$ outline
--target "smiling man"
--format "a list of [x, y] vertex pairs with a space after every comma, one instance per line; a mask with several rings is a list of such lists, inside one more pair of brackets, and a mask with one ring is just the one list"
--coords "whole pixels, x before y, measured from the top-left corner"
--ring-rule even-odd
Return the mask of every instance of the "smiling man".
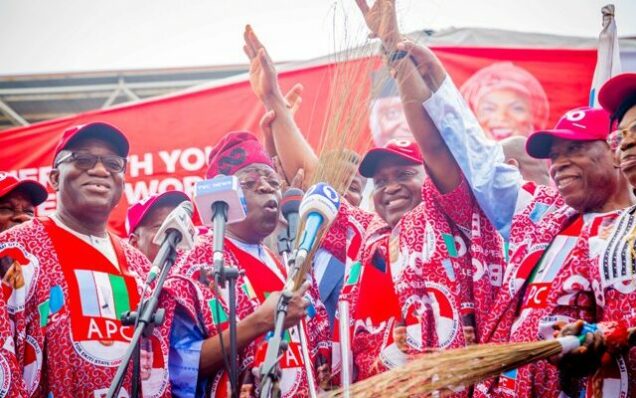
[[[525, 181], [518, 169], [506, 164], [501, 144], [486, 139], [483, 130], [438, 60], [429, 49], [405, 41], [400, 47], [411, 52], [411, 58], [427, 83], [429, 94], [422, 104], [436, 129], [427, 130], [435, 134], [440, 133], [485, 213], [509, 244], [510, 259], [500, 292], [485, 323], [484, 342], [526, 342], [552, 338], [554, 329], [562, 323], [583, 319], [592, 322], [604, 321], [605, 316], [614, 312], [612, 308], [620, 304], [611, 294], [599, 293], [600, 280], [594, 270], [598, 267], [596, 256], [621, 210], [633, 203], [633, 197], [627, 188], [607, 141], [611, 119], [605, 110], [586, 108], [574, 109], [563, 115], [554, 129], [535, 132], [527, 139], [527, 153], [536, 158], [551, 160], [550, 175], [557, 189]], [[546, 361], [539, 361], [502, 375], [498, 378], [478, 385], [475, 389], [476, 396], [500, 397], [537, 397], [580, 396], [555, 367]]]
[[[481, 340], [481, 325], [500, 286], [503, 273], [503, 261], [500, 239], [477, 205], [443, 141], [438, 136], [436, 140], [420, 141], [393, 140], [368, 152], [359, 166], [360, 175], [374, 179], [373, 201], [377, 214], [363, 211], [343, 200], [337, 217], [322, 242], [322, 248], [346, 264], [348, 271], [340, 298], [350, 303], [354, 379], [361, 380], [406, 362], [410, 354], [417, 354], [432, 348], [458, 348]], [[273, 140], [286, 175], [292, 175], [300, 168], [317, 168], [318, 158], [294, 122], [277, 83], [275, 67], [250, 26], [245, 29], [246, 52], [251, 61], [250, 78], [253, 90], [268, 110], [274, 111], [276, 117], [272, 125]], [[421, 129], [436, 128], [423, 122], [425, 115], [421, 105], [422, 93], [412, 88], [425, 84], [417, 73], [403, 71], [400, 75], [417, 79], [398, 79], [406, 117], [415, 137], [422, 136]], [[334, 371], [339, 372], [338, 350], [334, 349]], [[472, 245], [472, 239], [484, 245]]]
[[35, 208], [46, 200], [48, 196], [46, 188], [36, 181], [28, 180], [20, 180], [4, 172], [0, 172], [0, 232], [29, 220], [35, 216]]
[[[104, 396], [132, 337], [133, 327], [122, 323], [122, 313], [137, 308], [142, 280], [142, 271], [150, 268], [148, 261], [142, 254], [106, 229], [108, 217], [121, 198], [129, 144], [123, 133], [113, 126], [98, 122], [71, 128], [65, 131], [55, 151], [50, 183], [58, 195], [58, 208], [51, 217], [34, 218], [0, 234], [0, 257], [20, 264], [24, 276], [22, 286], [14, 290], [6, 302], [12, 337], [13, 350], [22, 372], [12, 374], [11, 396]], [[160, 307], [165, 309], [164, 323], [155, 329], [153, 335], [142, 341], [141, 394], [154, 397], [185, 396], [178, 377], [187, 379], [188, 388], [195, 389], [201, 357], [204, 366], [210, 353], [199, 349], [209, 329], [213, 329], [211, 322], [204, 324], [199, 319], [211, 319], [211, 314], [198, 300], [204, 296], [184, 277], [182, 281], [169, 280], [165, 288], [168, 293], [161, 296]], [[171, 332], [186, 327], [201, 330], [201, 341], [185, 343]], [[128, 395], [131, 391], [131, 381], [128, 375], [124, 381], [121, 394]], [[7, 342], [2, 349], [12, 346]]]
[[[48, 194], [44, 186], [35, 181], [29, 180], [20, 180], [4, 172], [0, 172], [0, 232], [4, 231], [29, 220], [33, 218], [35, 214], [35, 208], [47, 199]], [[7, 300], [12, 293], [14, 289], [20, 288], [24, 283], [24, 276], [22, 272], [20, 263], [6, 259], [0, 259], [0, 275], [3, 297]]]

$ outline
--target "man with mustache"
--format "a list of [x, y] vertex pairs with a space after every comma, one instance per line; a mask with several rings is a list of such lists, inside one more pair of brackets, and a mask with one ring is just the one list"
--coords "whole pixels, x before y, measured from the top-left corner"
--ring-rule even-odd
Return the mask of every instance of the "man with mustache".
[[[479, 326], [497, 289], [503, 270], [500, 239], [476, 206], [474, 212], [463, 208], [457, 213], [457, 203], [475, 204], [467, 185], [458, 173], [452, 178], [445, 178], [450, 163], [443, 165], [433, 162], [430, 169], [428, 159], [440, 157], [435, 152], [447, 150], [442, 146], [434, 148], [424, 147], [411, 141], [391, 140], [383, 147], [374, 148], [364, 156], [359, 169], [361, 175], [372, 178], [375, 185], [373, 199], [377, 214], [367, 213], [344, 202], [337, 218], [323, 242], [323, 247], [347, 263], [348, 270], [342, 295], [351, 304], [352, 324], [352, 346], [356, 377], [360, 380], [405, 362], [408, 354], [422, 352], [429, 348], [456, 348], [480, 339]], [[276, 117], [272, 126], [274, 140], [285, 172], [290, 175], [300, 168], [317, 168], [317, 157], [294, 123], [278, 87], [275, 69], [264, 48], [248, 25], [245, 32], [245, 51], [251, 60], [250, 79], [254, 91], [268, 111], [274, 111]], [[423, 109], [412, 106], [405, 106], [411, 129], [420, 129]], [[487, 250], [473, 251], [473, 240], [486, 242]], [[402, 92], [405, 98], [411, 98], [412, 92]], [[433, 270], [422, 276], [423, 268]], [[406, 81], [401, 89], [409, 86], [411, 82]], [[426, 155], [422, 155], [420, 148], [426, 148]], [[337, 360], [333, 368], [338, 371], [339, 364]], [[428, 179], [423, 164], [428, 168]]]
[[[610, 296], [598, 295], [595, 287], [593, 254], [596, 242], [605, 238], [618, 212], [634, 202], [630, 192], [622, 188], [620, 171], [615, 167], [613, 154], [607, 143], [609, 116], [605, 111], [586, 108], [573, 109], [562, 116], [554, 129], [536, 132], [529, 137], [526, 149], [532, 157], [551, 160], [550, 174], [558, 189], [525, 182], [516, 168], [506, 165], [501, 145], [486, 139], [481, 128], [440, 63], [430, 50], [404, 41], [395, 47], [409, 52], [406, 61], [414, 64], [426, 83], [427, 98], [422, 103], [435, 129], [422, 130], [430, 134], [419, 139], [426, 141], [440, 133], [485, 213], [509, 243], [510, 260], [501, 290], [485, 326], [484, 342], [522, 342], [551, 337], [559, 323], [575, 320], [604, 321], [596, 316], [601, 306], [607, 310], [619, 303]], [[557, 397], [562, 389], [569, 390], [568, 386], [561, 384], [555, 367], [544, 360], [503, 374], [498, 379], [478, 385], [475, 391], [477, 396]]]
[[[248, 132], [232, 132], [223, 137], [210, 153], [207, 179], [223, 174], [236, 176], [244, 193], [247, 217], [241, 221], [227, 226], [227, 232], [224, 242], [225, 265], [238, 267], [242, 272], [237, 281], [237, 316], [241, 322], [251, 322], [252, 328], [244, 328], [245, 334], [239, 333], [240, 361], [244, 384], [253, 385], [251, 378], [253, 369], [262, 359], [261, 354], [265, 351], [266, 333], [272, 329], [276, 305], [286, 278], [286, 268], [263, 243], [263, 239], [275, 230], [280, 216], [281, 182], [273, 167], [272, 161], [254, 135]], [[303, 321], [305, 333], [303, 337], [308, 343], [313, 369], [318, 369], [324, 359], [329, 358], [328, 321], [324, 306], [320, 303], [316, 286], [304, 285], [291, 299], [284, 326], [287, 330], [285, 337], [290, 344], [280, 363], [282, 371], [281, 388], [283, 397], [308, 396], [307, 376], [304, 367], [306, 359], [301, 354], [299, 328], [294, 327]], [[210, 274], [213, 254], [213, 233], [209, 232], [199, 238], [194, 248], [186, 254], [178, 266], [179, 273], [198, 280]], [[217, 329], [226, 331], [228, 308], [224, 299], [220, 298], [212, 303]], [[227, 375], [223, 372], [218, 374], [212, 384], [213, 395], [226, 396]], [[224, 332], [223, 336], [229, 348], [228, 334]], [[266, 317], [253, 317], [262, 312]], [[216, 344], [217, 339], [203, 345]], [[216, 366], [223, 366], [221, 361]]]
[[[597, 264], [594, 279], [601, 281], [596, 288], [599, 297], [611, 297], [611, 302], [619, 302], [620, 305], [603, 306], [602, 310], [603, 328], [622, 327], [632, 328], [631, 335], [636, 325], [635, 314], [633, 310], [636, 300], [636, 279], [634, 279], [634, 248], [636, 241], [634, 225], [635, 205], [624, 210], [617, 218], [602, 245], [597, 245], [595, 252]], [[561, 373], [579, 377], [589, 376], [587, 384], [582, 384], [594, 396], [614, 397], [619, 396], [632, 396], [636, 390], [636, 364], [634, 358], [635, 348], [616, 347], [603, 333], [595, 333], [584, 349], [579, 349], [563, 357], [558, 363]], [[633, 190], [636, 184], [636, 73], [623, 73], [608, 80], [599, 90], [599, 101], [603, 108], [610, 113], [612, 131], [609, 142], [612, 149], [616, 150], [619, 166], [628, 183], [628, 189]], [[583, 322], [579, 321], [565, 326], [560, 331], [561, 335], [580, 334]]]

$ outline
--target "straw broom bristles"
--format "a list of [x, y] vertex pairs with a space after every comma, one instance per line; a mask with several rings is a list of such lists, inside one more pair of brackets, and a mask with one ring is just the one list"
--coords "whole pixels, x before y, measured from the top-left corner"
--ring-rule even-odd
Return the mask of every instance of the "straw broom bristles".
[[[364, 46], [355, 50], [348, 49], [348, 43], [344, 43], [344, 50], [334, 52], [333, 57], [334, 64], [328, 68], [330, 90], [321, 130], [321, 138], [318, 148], [318, 163], [313, 173], [306, 182], [307, 187], [319, 182], [327, 183], [341, 195], [346, 192], [356, 173], [360, 158], [359, 153], [365, 152], [370, 147], [371, 139], [361, 139], [368, 131], [371, 71], [375, 69], [379, 63], [370, 46]], [[296, 276], [294, 285], [298, 289], [311, 269], [311, 261], [319, 245], [314, 245]], [[328, 228], [326, 226], [318, 231], [317, 242], [321, 241]], [[296, 242], [300, 242], [300, 235], [305, 228], [304, 222], [299, 225]]]
[[[363, 398], [391, 396], [396, 397], [416, 396], [421, 397], [442, 396], [456, 392], [489, 378], [498, 376], [502, 373], [539, 360], [546, 359], [564, 352], [563, 339], [569, 344], [569, 350], [577, 346], [578, 337], [571, 336], [554, 340], [526, 343], [473, 345], [463, 348], [420, 355], [402, 367], [396, 368], [352, 385], [350, 389], [350, 396]], [[340, 390], [330, 394], [331, 397], [342, 397], [344, 392]]]

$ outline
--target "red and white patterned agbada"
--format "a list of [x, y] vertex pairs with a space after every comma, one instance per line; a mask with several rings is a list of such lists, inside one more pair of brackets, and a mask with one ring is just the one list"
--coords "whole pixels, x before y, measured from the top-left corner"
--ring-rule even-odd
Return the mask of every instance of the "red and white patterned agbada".
[[[19, 225], [0, 235], [0, 256], [21, 257], [26, 260], [22, 267], [26, 285], [12, 292], [8, 302], [9, 317], [14, 329], [13, 336], [17, 361], [22, 369], [21, 374], [14, 375], [16, 396], [92, 397], [105, 395], [133, 333], [133, 327], [121, 325], [120, 315], [123, 310], [136, 308], [142, 282], [134, 269], [147, 269], [147, 259], [138, 251], [114, 236], [110, 235], [121, 271], [93, 247], [57, 225], [48, 217]], [[177, 297], [193, 319], [197, 319], [199, 293], [185, 280], [171, 282], [173, 289], [162, 296], [160, 304], [166, 311], [165, 324], [155, 329], [153, 336], [142, 343], [143, 349], [150, 352], [152, 362], [148, 378], [142, 380], [142, 392], [145, 397], [171, 396], [168, 371], [169, 335]], [[130, 394], [130, 371], [124, 380], [123, 393]], [[14, 256], [17, 249], [22, 256]]]
[[[558, 321], [570, 322], [579, 319], [594, 323], [623, 319], [628, 303], [636, 306], [635, 296], [622, 295], [612, 289], [599, 289], [598, 257], [602, 249], [619, 212], [613, 212], [601, 215], [578, 215], [575, 210], [567, 206], [557, 192], [552, 188], [527, 183], [520, 191], [510, 235], [510, 261], [504, 277], [504, 284], [485, 329], [484, 342], [525, 342], [552, 338], [553, 326]], [[481, 384], [477, 387], [476, 396], [529, 397], [559, 397], [561, 393], [558, 370], [546, 361], [539, 361], [504, 374], [496, 380]], [[629, 365], [622, 361], [624, 383], [606, 397], [629, 396], [627, 377]], [[558, 245], [558, 249], [548, 255], [550, 245]]]
[[[501, 284], [504, 264], [501, 242], [497, 234], [476, 205], [465, 182], [449, 194], [441, 195], [429, 178], [422, 188], [423, 202], [403, 217], [393, 231], [376, 216], [370, 222], [367, 215], [360, 210], [345, 205], [346, 216], [367, 227], [359, 254], [360, 264], [349, 267], [342, 299], [350, 301], [352, 324], [352, 346], [354, 361], [358, 371], [357, 380], [363, 379], [404, 362], [410, 354], [419, 353], [430, 348], [454, 348], [466, 345], [466, 335], [473, 343], [481, 340], [481, 324], [484, 320]], [[344, 227], [337, 220], [323, 246], [335, 253], [342, 248], [332, 243], [337, 243]], [[399, 349], [394, 339], [393, 328], [402, 322], [406, 328], [406, 353]]]
[[21, 375], [20, 368], [15, 355], [15, 347], [13, 337], [13, 327], [9, 319], [7, 309], [7, 304], [5, 300], [0, 299], [0, 397], [17, 397], [24, 396], [25, 392], [24, 384]]
[[[237, 281], [237, 320], [243, 319], [254, 311], [262, 304], [269, 293], [282, 290], [286, 273], [282, 265], [277, 262], [277, 270], [272, 270], [265, 264], [226, 239], [224, 243], [224, 259], [226, 265], [238, 267], [242, 272]], [[314, 380], [318, 380], [316, 370], [319, 356], [326, 361], [330, 360], [330, 347], [328, 318], [324, 307], [317, 298], [319, 294], [314, 282], [308, 292], [307, 296], [315, 310], [315, 314], [305, 319], [305, 331], [314, 374]], [[304, 367], [303, 357], [300, 353], [299, 338], [295, 327], [287, 331], [285, 337], [290, 340], [290, 346], [281, 362], [282, 376], [281, 384], [282, 398], [308, 397], [307, 376]], [[198, 237], [195, 247], [182, 258], [176, 270], [180, 274], [198, 281], [203, 269], [206, 273], [211, 271], [213, 248], [213, 234], [209, 233]], [[264, 351], [264, 335], [250, 344], [240, 355], [239, 362], [240, 372], [249, 371], [258, 364], [259, 354]], [[213, 316], [219, 315], [215, 321], [223, 331], [227, 326], [227, 291], [222, 291], [220, 300], [216, 297], [211, 305]], [[227, 376], [224, 371], [219, 373], [212, 384], [212, 397], [227, 397]], [[277, 259], [271, 252], [271, 259]], [[269, 250], [263, 246], [262, 250]]]

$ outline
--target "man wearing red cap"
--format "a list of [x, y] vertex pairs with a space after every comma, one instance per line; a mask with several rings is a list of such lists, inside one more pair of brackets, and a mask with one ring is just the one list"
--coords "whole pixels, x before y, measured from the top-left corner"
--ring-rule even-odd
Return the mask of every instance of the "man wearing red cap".
[[[2, 296], [0, 300], [0, 397], [9, 394], [9, 390], [12, 386], [21, 391], [20, 380], [11, 380], [15, 375], [19, 375], [19, 368], [13, 340], [14, 324], [9, 320], [7, 302], [14, 294], [19, 294], [25, 285], [24, 274], [20, 263], [5, 257], [0, 259], [0, 276], [2, 280]], [[45, 201], [48, 196], [46, 189], [36, 181], [26, 180], [20, 180], [4, 172], [0, 172], [0, 233], [33, 218], [35, 213], [35, 207]]]
[[[149, 268], [148, 261], [142, 254], [106, 230], [107, 219], [121, 197], [128, 145], [126, 137], [116, 127], [103, 123], [93, 123], [66, 130], [55, 152], [50, 182], [58, 195], [58, 210], [50, 217], [35, 218], [0, 234], [0, 254], [20, 263], [24, 274], [24, 286], [13, 293], [7, 302], [16, 354], [22, 372], [12, 374], [11, 396], [103, 396], [107, 390], [132, 336], [133, 327], [122, 325], [121, 314], [137, 307], [142, 282], [139, 273]], [[177, 382], [172, 392], [176, 396], [187, 396], [180, 380], [186, 376], [189, 389], [194, 390], [198, 374], [201, 342], [184, 342], [179, 338], [178, 327], [197, 327], [204, 337], [212, 328], [211, 314], [198, 300], [202, 293], [192, 283], [175, 279], [169, 282], [160, 304], [165, 310], [165, 322], [142, 342], [142, 355], [148, 366], [143, 368], [141, 389], [144, 396], [171, 396], [171, 382]], [[130, 372], [124, 380], [122, 394], [128, 395], [132, 389]], [[188, 320], [176, 322], [176, 318]]]
[[[528, 137], [527, 150], [532, 157], [551, 159], [550, 173], [557, 189], [525, 182], [517, 169], [505, 164], [501, 144], [486, 140], [482, 129], [432, 51], [409, 42], [402, 42], [392, 48], [409, 51], [404, 62], [415, 74], [420, 73], [425, 82], [423, 107], [436, 128], [420, 130], [419, 142], [438, 141], [440, 134], [469, 184], [482, 209], [508, 242], [510, 259], [499, 294], [483, 327], [483, 342], [522, 342], [552, 338], [554, 330], [560, 323], [580, 319], [595, 322], [615, 320], [606, 318], [621, 301], [614, 296], [598, 289], [601, 281], [594, 277], [596, 251], [607, 236], [621, 209], [633, 203], [630, 193], [622, 188], [620, 171], [614, 166], [614, 157], [606, 141], [610, 117], [602, 110], [580, 108], [567, 112], [552, 130], [539, 131]], [[474, 392], [479, 396], [557, 397], [562, 390], [577, 397], [576, 387], [565, 382], [569, 375], [563, 373], [560, 381], [555, 367], [544, 360], [503, 374], [496, 380], [478, 385]], [[458, 173], [454, 167], [449, 173]]]
[[[244, 220], [227, 226], [227, 234], [224, 241], [224, 260], [227, 265], [238, 267], [242, 272], [237, 281], [237, 316], [241, 322], [248, 322], [255, 315], [267, 308], [269, 320], [265, 324], [261, 321], [246, 329], [244, 335], [239, 328], [239, 348], [241, 352], [241, 369], [244, 373], [244, 384], [252, 384], [250, 380], [252, 371], [263, 359], [265, 333], [273, 328], [274, 308], [286, 279], [286, 270], [276, 257], [262, 242], [277, 226], [280, 215], [281, 181], [273, 168], [271, 160], [253, 134], [246, 132], [235, 132], [227, 134], [211, 151], [206, 178], [212, 178], [220, 174], [237, 176], [244, 194], [248, 214]], [[317, 288], [313, 284], [310, 289], [305, 285], [291, 299], [285, 322], [285, 338], [290, 345], [280, 362], [282, 373], [280, 384], [283, 397], [308, 397], [307, 375], [304, 367], [308, 360], [312, 369], [317, 369], [321, 363], [320, 358], [328, 358], [328, 322], [324, 308], [318, 300]], [[199, 237], [193, 249], [183, 258], [178, 267], [180, 273], [198, 280], [201, 273], [209, 274], [213, 253], [213, 235], [211, 232]], [[218, 297], [210, 306], [214, 306], [215, 322], [220, 330], [226, 331], [228, 308], [224, 298]], [[212, 387], [215, 396], [225, 396], [227, 377], [224, 372], [217, 375]], [[306, 333], [303, 337], [308, 343], [310, 359], [301, 354], [299, 328], [292, 327], [300, 322], [304, 323]], [[227, 332], [222, 335], [228, 346]]]
[[[608, 236], [595, 251], [597, 266], [593, 268], [593, 279], [601, 281], [595, 289], [599, 297], [610, 297], [613, 305], [605, 305], [602, 309], [602, 318], [613, 322], [609, 326], [607, 320], [603, 326], [622, 327], [636, 326], [636, 314], [632, 309], [635, 303], [636, 283], [634, 272], [635, 218], [634, 214], [636, 206], [631, 206], [623, 211]], [[575, 352], [564, 357], [559, 363], [559, 367], [562, 371], [578, 376], [593, 375], [587, 383], [586, 389], [594, 394], [610, 397], [625, 396], [633, 396], [636, 389], [636, 363], [633, 359], [636, 349], [617, 351], [611, 347], [611, 341], [606, 340], [603, 334], [596, 333], [591, 346], [598, 349], [592, 349], [584, 353]], [[636, 140], [636, 73], [625, 73], [614, 77], [606, 82], [599, 92], [599, 102], [606, 111], [610, 113], [612, 130], [610, 145], [619, 145], [618, 160], [622, 172], [629, 182], [632, 190], [636, 187], [636, 163], [633, 159]], [[579, 321], [562, 328], [561, 334], [580, 334], [582, 325]], [[603, 356], [605, 350], [610, 351], [617, 358], [611, 359]]]
[[46, 188], [36, 181], [28, 180], [20, 180], [4, 172], [0, 171], [0, 232], [1, 232], [21, 223], [30, 220], [35, 214], [35, 208], [46, 200], [48, 196]]
[[[444, 178], [449, 164], [429, 163], [428, 158], [440, 158], [436, 152], [448, 151], [444, 147], [432, 148], [407, 141], [393, 140], [381, 148], [374, 148], [366, 154], [359, 168], [361, 175], [374, 179], [373, 199], [377, 215], [366, 213], [343, 202], [340, 212], [322, 245], [339, 258], [347, 260], [348, 274], [341, 298], [350, 302], [352, 323], [352, 351], [358, 380], [404, 363], [408, 354], [424, 351], [428, 348], [457, 348], [480, 340], [479, 326], [486, 315], [503, 271], [503, 261], [497, 235], [476, 206], [474, 212], [458, 207], [457, 203], [475, 204], [467, 185], [458, 174], [449, 179]], [[251, 58], [251, 80], [254, 91], [268, 109], [274, 110], [277, 118], [272, 126], [282, 165], [289, 176], [309, 159], [317, 159], [289, 115], [277, 84], [272, 63], [251, 28], [247, 27], [245, 34], [247, 55]], [[407, 119], [415, 113], [422, 114], [421, 108], [406, 105]], [[422, 128], [420, 120], [409, 120], [410, 127], [415, 130]], [[427, 149], [426, 158], [421, 155], [420, 146]], [[341, 365], [336, 360], [334, 370]], [[474, 264], [480, 266], [472, 272]]]
[[168, 215], [181, 203], [189, 200], [188, 196], [184, 193], [179, 191], [168, 191], [161, 194], [152, 195], [130, 206], [126, 215], [126, 229], [129, 243], [143, 253], [153, 263], [160, 246], [152, 242], [157, 232]]
[[[35, 214], [35, 207], [47, 200], [48, 194], [44, 186], [35, 181], [29, 180], [20, 180], [4, 172], [0, 172], [0, 232], [1, 232], [27, 221], [33, 218]], [[21, 265], [17, 262], [10, 263], [6, 259], [0, 262], [0, 277], [2, 281], [3, 298], [7, 301], [15, 289], [21, 288], [24, 284], [24, 276], [21, 269]]]

